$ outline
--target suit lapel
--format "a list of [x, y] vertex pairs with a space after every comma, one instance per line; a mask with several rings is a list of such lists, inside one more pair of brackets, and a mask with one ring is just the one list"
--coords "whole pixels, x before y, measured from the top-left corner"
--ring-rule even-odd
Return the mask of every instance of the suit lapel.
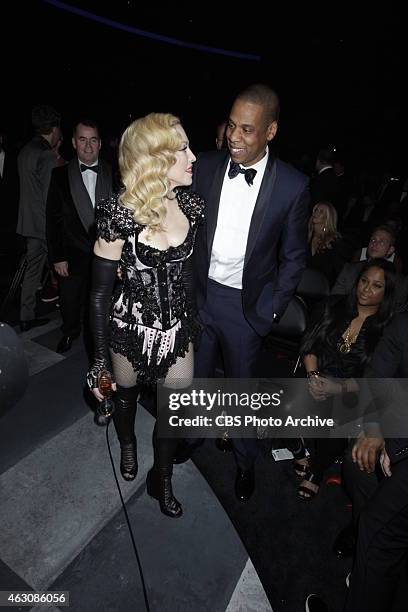
[[244, 264], [244, 269], [245, 269], [252, 254], [254, 248], [256, 244], [258, 235], [262, 227], [265, 214], [271, 201], [272, 195], [276, 180], [276, 162], [270, 153], [268, 160], [252, 217], [249, 230], [246, 250]]
[[110, 197], [112, 192], [111, 183], [112, 183], [110, 170], [105, 162], [100, 158], [99, 159], [98, 164], [99, 168], [95, 191], [95, 205], [102, 199]]
[[225, 159], [217, 166], [214, 176], [212, 178], [212, 184], [208, 200], [207, 217], [207, 236], [208, 258], [210, 261], [213, 242], [216, 228], [222, 187], [226, 169], [229, 159], [229, 155], [226, 155]]
[[78, 163], [77, 156], [68, 163], [68, 175], [70, 190], [74, 204], [80, 219], [86, 231], [89, 232], [94, 222], [94, 209], [90, 198], [86, 188], [83, 182]]

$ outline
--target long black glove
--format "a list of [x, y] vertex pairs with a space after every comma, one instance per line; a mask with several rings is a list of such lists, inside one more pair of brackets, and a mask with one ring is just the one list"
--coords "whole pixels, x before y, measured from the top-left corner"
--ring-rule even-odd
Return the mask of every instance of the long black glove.
[[99, 375], [102, 370], [110, 371], [110, 362], [107, 344], [108, 335], [109, 313], [113, 288], [117, 274], [118, 262], [95, 255], [92, 264], [92, 279], [90, 295], [90, 326], [92, 334], [94, 347], [94, 361], [87, 375], [87, 382], [90, 389], [97, 388]]

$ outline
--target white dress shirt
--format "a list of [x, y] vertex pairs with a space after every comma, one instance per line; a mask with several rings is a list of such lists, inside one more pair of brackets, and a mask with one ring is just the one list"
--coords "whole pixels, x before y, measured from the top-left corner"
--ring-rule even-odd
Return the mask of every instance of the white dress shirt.
[[263, 158], [251, 167], [257, 170], [252, 186], [248, 185], [243, 174], [239, 174], [231, 180], [228, 176], [229, 162], [224, 177], [220, 199], [217, 223], [211, 254], [209, 273], [209, 278], [227, 286], [238, 289], [242, 289], [242, 278], [247, 241], [251, 220], [267, 163], [269, 154], [268, 149]]
[[[80, 170], [84, 184], [86, 188], [92, 203], [93, 207], [95, 207], [95, 193], [97, 177], [97, 173], [92, 170], [87, 169], [83, 172]], [[98, 165], [98, 160], [92, 164], [84, 164], [90, 167]], [[78, 159], [79, 166], [82, 162]]]

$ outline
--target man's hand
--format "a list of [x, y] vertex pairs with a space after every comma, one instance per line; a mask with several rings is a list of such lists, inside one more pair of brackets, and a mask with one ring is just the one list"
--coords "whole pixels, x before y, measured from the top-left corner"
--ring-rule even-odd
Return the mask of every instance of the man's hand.
[[391, 462], [389, 457], [386, 451], [386, 449], [384, 449], [381, 454], [380, 460], [380, 464], [383, 472], [386, 477], [388, 477], [392, 476], [391, 466]]
[[67, 261], [64, 261], [60, 262], [54, 263], [54, 268], [58, 275], [65, 277], [69, 276], [68, 271], [68, 263]]
[[375, 468], [380, 452], [384, 449], [385, 443], [383, 436], [372, 437], [368, 437], [364, 434], [360, 434], [359, 438], [354, 445], [352, 452], [352, 458], [354, 463], [358, 463], [360, 470], [370, 473], [374, 472]]

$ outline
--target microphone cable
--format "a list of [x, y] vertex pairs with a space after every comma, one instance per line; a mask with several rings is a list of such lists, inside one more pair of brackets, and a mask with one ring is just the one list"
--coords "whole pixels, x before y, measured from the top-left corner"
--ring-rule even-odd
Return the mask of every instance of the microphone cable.
[[111, 450], [109, 439], [109, 426], [111, 419], [109, 418], [106, 425], [106, 438], [109, 455], [114, 476], [117, 487], [122, 505], [126, 521], [130, 535], [136, 559], [140, 577], [142, 586], [146, 612], [150, 612], [150, 608], [149, 603], [145, 581], [141, 562], [134, 537], [129, 518], [125, 502], [123, 497], [115, 468], [114, 462]]

